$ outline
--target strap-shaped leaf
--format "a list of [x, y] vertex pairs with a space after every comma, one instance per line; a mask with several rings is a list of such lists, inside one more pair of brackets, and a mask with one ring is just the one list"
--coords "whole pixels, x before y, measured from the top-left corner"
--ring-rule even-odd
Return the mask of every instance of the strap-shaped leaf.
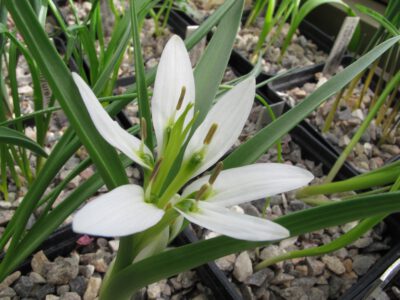
[[330, 97], [339, 91], [349, 83], [354, 77], [365, 69], [386, 51], [395, 44], [400, 41], [400, 36], [396, 36], [382, 43], [356, 61], [341, 72], [333, 77], [310, 95], [300, 103], [256, 134], [255, 136], [240, 146], [224, 160], [224, 168], [230, 168], [253, 163], [281, 138], [314, 110]]
[[28, 149], [43, 157], [47, 157], [47, 153], [35, 142], [27, 137], [23, 134], [18, 131], [5, 127], [0, 127], [0, 144], [10, 144], [20, 146], [24, 148]]
[[210, 108], [218, 90], [220, 82], [223, 78], [225, 72], [240, 23], [244, 2], [243, 0], [236, 0], [234, 4], [229, 10], [219, 24], [218, 27], [200, 60], [194, 72], [196, 92], [196, 97], [195, 110], [200, 112], [198, 118], [197, 116], [196, 124], [200, 124]]
[[[122, 271], [109, 281], [108, 292], [102, 294], [102, 299], [107, 300], [116, 298], [121, 299], [127, 298], [132, 292], [146, 285], [171, 276], [183, 271], [187, 270], [229, 254], [270, 244], [267, 242], [252, 242], [236, 240], [231, 238], [221, 236], [170, 250], [138, 262]], [[329, 227], [372, 216], [377, 216], [395, 211], [400, 211], [400, 192], [396, 192], [366, 197], [362, 197], [352, 200], [334, 203], [294, 213], [280, 218], [274, 221], [289, 229], [291, 236], [295, 236]], [[136, 278], [132, 282], [131, 278]]]

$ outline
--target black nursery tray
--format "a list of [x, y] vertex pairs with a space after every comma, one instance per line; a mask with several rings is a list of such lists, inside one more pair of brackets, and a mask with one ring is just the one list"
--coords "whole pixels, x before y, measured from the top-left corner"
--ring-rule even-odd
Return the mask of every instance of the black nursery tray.
[[[335, 148], [314, 127], [304, 120], [293, 130], [295, 141], [307, 152], [314, 156], [323, 163], [323, 164], [329, 171], [339, 156], [339, 154]], [[272, 103], [285, 101], [285, 111], [291, 109], [290, 105], [279, 96], [277, 92], [284, 90], [288, 90], [294, 87], [301, 86], [308, 82], [315, 82], [315, 74], [323, 70], [324, 65], [323, 63], [301, 68], [285, 76], [280, 77], [260, 89], [266, 94], [268, 100]], [[335, 179], [345, 179], [360, 174], [357, 170], [346, 161]], [[346, 56], [342, 61], [342, 65], [348, 65], [352, 62], [352, 57]], [[314, 142], [310, 142], [312, 136], [318, 143]], [[309, 135], [309, 139], [305, 138]]]
[[[307, 158], [316, 162], [320, 162], [323, 164], [325, 171], [329, 170], [332, 167], [338, 156], [337, 151], [319, 133], [310, 126], [307, 122], [303, 121], [290, 132], [295, 142], [299, 144]], [[177, 34], [184, 36], [187, 26], [196, 24], [197, 23], [184, 13], [176, 11], [172, 11], [169, 20], [169, 24]], [[229, 65], [238, 76], [249, 73], [253, 69], [253, 65], [245, 58], [233, 49], [229, 62]], [[357, 174], [356, 170], [347, 163], [341, 168], [341, 169], [336, 178], [339, 179], [344, 179], [353, 176]], [[282, 99], [278, 96], [271, 95], [267, 92], [270, 90], [266, 87], [262, 87], [257, 91], [271, 104], [282, 102]], [[265, 74], [261, 75], [257, 78], [257, 82], [261, 82], [267, 79]], [[316, 69], [320, 68], [320, 65], [314, 65], [309, 67], [305, 67], [305, 69]], [[290, 108], [285, 105], [285, 112]], [[326, 40], [324, 43], [328, 43]]]

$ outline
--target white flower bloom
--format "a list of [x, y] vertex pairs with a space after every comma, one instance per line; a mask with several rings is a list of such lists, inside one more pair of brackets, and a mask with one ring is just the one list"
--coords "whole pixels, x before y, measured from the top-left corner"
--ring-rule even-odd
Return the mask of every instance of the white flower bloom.
[[[157, 70], [152, 101], [152, 110], [153, 126], [155, 131], [158, 147], [162, 147], [166, 127], [172, 124], [182, 114], [184, 110], [190, 103], [194, 103], [195, 97], [195, 87], [193, 74], [190, 59], [183, 42], [178, 36], [174, 35], [168, 42], [163, 51]], [[176, 110], [177, 102], [180, 97], [183, 86], [185, 90], [185, 94], [181, 105], [183, 109]], [[189, 110], [185, 125], [193, 116], [193, 110]]]
[[72, 72], [72, 75], [91, 118], [96, 128], [105, 140], [110, 144], [121, 151], [128, 157], [140, 165], [147, 168], [151, 167], [140, 156], [141, 146], [142, 144], [144, 153], [152, 157], [151, 151], [138, 139], [120, 127], [118, 123], [112, 119], [104, 109], [90, 88], [78, 74]]
[[142, 200], [144, 199], [143, 188], [134, 184], [129, 184], [118, 187], [111, 191], [99, 197], [85, 205], [83, 209], [79, 210], [75, 216], [73, 222], [73, 230], [80, 233], [84, 233], [109, 237], [130, 235], [131, 234], [142, 231], [154, 225], [163, 217], [164, 211], [151, 204], [146, 203]]
[[[157, 72], [152, 101], [152, 110], [153, 124], [158, 145], [158, 159], [153, 159], [152, 153], [140, 140], [123, 130], [105, 111], [91, 90], [77, 74], [72, 74], [95, 126], [105, 140], [136, 162], [146, 168], [152, 169], [151, 181], [144, 189], [135, 185], [127, 185], [119, 187], [85, 205], [76, 215], [73, 222], [74, 231], [88, 234], [108, 236], [123, 236], [142, 231], [158, 223], [162, 218], [167, 207], [172, 207], [188, 220], [216, 232], [239, 239], [257, 241], [282, 239], [289, 236], [289, 232], [280, 225], [264, 219], [232, 212], [227, 207], [295, 189], [307, 184], [314, 178], [309, 172], [296, 167], [283, 164], [259, 164], [217, 172], [209, 176], [205, 176], [193, 182], [183, 192], [181, 196], [177, 194], [187, 180], [205, 171], [214, 164], [233, 146], [245, 124], [251, 109], [255, 94], [255, 79], [251, 77], [243, 81], [222, 96], [195, 131], [188, 142], [185, 150], [181, 169], [172, 181], [164, 188], [164, 182], [193, 125], [194, 117], [193, 107], [195, 95], [194, 79], [188, 54], [182, 40], [176, 36], [170, 39], [163, 52]], [[153, 167], [149, 162], [153, 160], [157, 161]]]

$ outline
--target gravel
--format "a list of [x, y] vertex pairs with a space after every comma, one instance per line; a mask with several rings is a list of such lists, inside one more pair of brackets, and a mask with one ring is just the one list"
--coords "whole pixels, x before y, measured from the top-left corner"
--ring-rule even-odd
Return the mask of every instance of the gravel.
[[[373, 121], [353, 150], [347, 160], [360, 172], [366, 172], [381, 167], [395, 157], [400, 156], [400, 129], [394, 129], [386, 140], [382, 143], [382, 128]], [[369, 88], [364, 97], [360, 108], [356, 109], [352, 109], [350, 104], [342, 100], [336, 112], [333, 122], [328, 131], [322, 135], [337, 149], [339, 153], [349, 144], [351, 139], [368, 113], [371, 100], [373, 97], [373, 93]], [[310, 82], [300, 87], [295, 87], [289, 90], [278, 93], [292, 106], [300, 102], [317, 88], [320, 82], [326, 80], [320, 72], [315, 75], [315, 82]], [[331, 109], [336, 96], [334, 96], [322, 104], [317, 110], [310, 114], [306, 120], [318, 130], [322, 133], [325, 123], [325, 121]], [[353, 97], [356, 101], [364, 85], [360, 84], [355, 88]], [[388, 109], [389, 114], [392, 109]]]

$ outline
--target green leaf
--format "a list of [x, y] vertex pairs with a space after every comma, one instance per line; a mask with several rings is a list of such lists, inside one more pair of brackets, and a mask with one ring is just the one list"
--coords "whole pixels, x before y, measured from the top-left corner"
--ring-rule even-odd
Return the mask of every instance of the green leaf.
[[354, 77], [366, 68], [386, 51], [400, 40], [400, 36], [396, 36], [382, 43], [360, 58], [355, 62], [329, 80], [300, 103], [283, 115], [260, 131], [252, 138], [240, 146], [227, 157], [224, 161], [224, 168], [230, 168], [253, 163], [260, 157], [281, 138], [286, 134], [314, 110], [322, 104], [323, 102], [346, 86]]
[[133, 36], [134, 52], [135, 77], [137, 86], [139, 112], [140, 118], [144, 118], [146, 122], [147, 126], [146, 125], [147, 130], [145, 142], [149, 149], [153, 150], [153, 140], [152, 121], [150, 109], [149, 99], [147, 91], [147, 87], [145, 75], [145, 71], [143, 58], [141, 48], [139, 25], [138, 18], [136, 12], [136, 5], [134, 0], [130, 0], [131, 31]]
[[369, 8], [365, 6], [360, 4], [356, 4], [356, 8], [361, 12], [369, 16], [379, 23], [379, 24], [387, 30], [391, 35], [395, 36], [400, 34], [400, 30], [396, 28], [396, 26], [390, 22], [387, 18], [376, 11]]
[[[113, 188], [120, 185], [128, 183], [124, 169], [115, 150], [102, 138], [95, 128], [86, 110], [82, 109], [84, 106], [83, 102], [69, 71], [46, 34], [44, 30], [40, 25], [32, 9], [26, 0], [13, 1], [11, 0], [6, 0], [5, 4], [14, 21], [17, 28], [22, 35], [28, 47], [40, 70], [48, 82], [52, 90], [55, 97], [56, 97], [80, 139], [88, 151], [91, 157], [108, 187]], [[6, 256], [2, 262], [2, 266], [9, 264], [12, 259], [12, 255], [25, 229], [26, 222], [33, 211], [39, 198], [32, 197], [31, 201], [23, 201], [17, 211], [19, 219], [10, 245]], [[43, 186], [25, 196], [28, 198], [34, 194], [40, 192], [43, 188]], [[0, 274], [4, 277], [4, 272]]]
[[[112, 294], [102, 294], [102, 300], [122, 299], [127, 298], [134, 291], [149, 284], [174, 275], [178, 273], [201, 265], [205, 263], [226, 255], [270, 244], [270, 242], [259, 242], [241, 241], [226, 237], [217, 237], [166, 251], [162, 253], [140, 261], [134, 264], [122, 271], [110, 280], [108, 291]], [[362, 197], [352, 200], [330, 204], [293, 213], [275, 220], [278, 223], [289, 229], [291, 236], [295, 236], [306, 233], [337, 225], [342, 224], [372, 216], [378, 216], [396, 211], [400, 211], [400, 192], [396, 192], [366, 197]]]
[[6, 127], [0, 127], [0, 143], [16, 145], [30, 150], [41, 156], [46, 157], [47, 157], [47, 154], [37, 143], [30, 139], [20, 132]]
[[223, 78], [225, 72], [240, 23], [244, 2], [243, 0], [236, 0], [234, 4], [229, 10], [219, 24], [216, 31], [213, 36], [200, 60], [197, 65], [194, 72], [196, 93], [195, 111], [199, 111], [199, 115], [195, 123], [199, 125], [206, 115], [211, 106], [219, 87], [219, 85]]

